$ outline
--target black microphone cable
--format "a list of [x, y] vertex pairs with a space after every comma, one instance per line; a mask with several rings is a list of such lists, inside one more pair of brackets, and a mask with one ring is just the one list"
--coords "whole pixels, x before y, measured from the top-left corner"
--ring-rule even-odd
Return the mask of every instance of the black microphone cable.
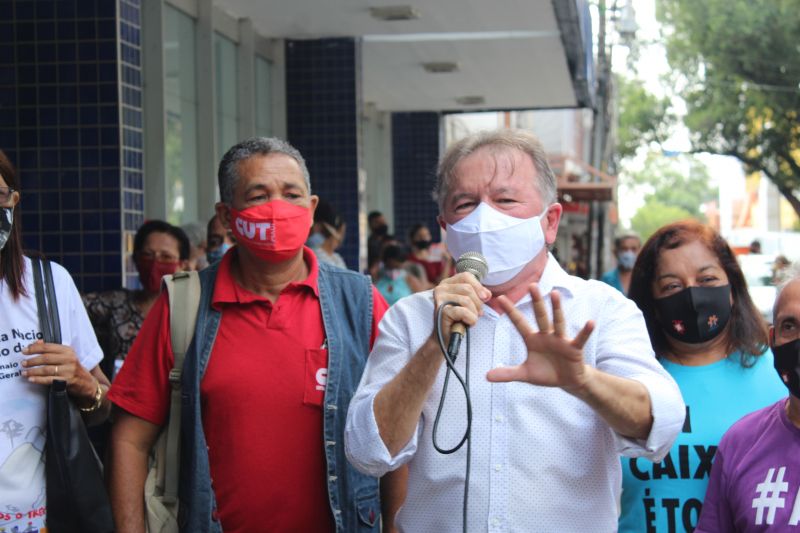
[[[442, 392], [433, 427], [432, 438], [433, 445], [437, 452], [448, 455], [458, 451], [466, 442], [466, 466], [462, 516], [462, 531], [467, 533], [467, 520], [471, 451], [471, 440], [472, 408], [469, 390], [469, 371], [470, 355], [469, 328], [465, 334], [466, 340], [465, 373], [463, 378], [455, 367], [455, 363], [458, 353], [457, 347], [452, 351], [456, 353], [451, 353], [445, 344], [442, 327], [443, 311], [446, 307], [460, 305], [453, 301], [446, 301], [436, 311], [435, 317], [437, 338], [447, 366]], [[464, 434], [458, 444], [451, 448], [445, 450], [437, 444], [437, 435], [440, 418], [443, 408], [451, 372], [456, 377], [464, 392], [466, 402], [467, 424]]]

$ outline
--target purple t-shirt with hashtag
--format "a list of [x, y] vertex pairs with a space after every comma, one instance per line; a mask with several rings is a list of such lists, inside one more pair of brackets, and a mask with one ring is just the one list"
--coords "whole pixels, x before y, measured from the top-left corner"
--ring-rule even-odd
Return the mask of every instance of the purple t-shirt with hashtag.
[[800, 430], [789, 421], [785, 408], [787, 400], [783, 399], [772, 405], [743, 417], [727, 431], [720, 442], [713, 465], [709, 484], [699, 523], [694, 533], [746, 532], [785, 531], [800, 526]]

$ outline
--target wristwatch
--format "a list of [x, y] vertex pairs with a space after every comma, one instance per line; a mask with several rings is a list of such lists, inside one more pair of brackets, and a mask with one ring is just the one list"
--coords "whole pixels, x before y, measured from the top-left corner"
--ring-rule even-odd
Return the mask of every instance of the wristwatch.
[[93, 412], [97, 410], [101, 407], [103, 400], [103, 390], [101, 385], [99, 381], [97, 381], [97, 387], [96, 391], [94, 395], [94, 402], [91, 406], [87, 407], [79, 407], [80, 411], [85, 413], [89, 413]]

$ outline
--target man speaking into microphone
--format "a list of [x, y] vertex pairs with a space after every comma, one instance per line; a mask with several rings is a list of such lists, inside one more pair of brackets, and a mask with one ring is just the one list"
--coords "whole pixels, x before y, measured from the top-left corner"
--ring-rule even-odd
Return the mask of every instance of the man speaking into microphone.
[[[470, 471], [466, 518], [470, 531], [579, 532], [616, 531], [620, 476], [619, 454], [661, 460], [683, 425], [685, 407], [676, 384], [655, 359], [640, 310], [620, 293], [599, 281], [587, 281], [566, 274], [546, 247], [555, 241], [563, 207], [556, 201], [556, 181], [539, 141], [529, 133], [512, 129], [476, 134], [451, 145], [439, 164], [435, 191], [449, 251], [456, 259], [469, 251], [483, 254], [489, 270], [480, 283], [474, 274], [463, 272], [442, 281], [435, 289], [405, 298], [387, 311], [349, 412], [344, 438], [348, 459], [360, 470], [375, 477], [409, 464], [408, 493], [394, 524], [404, 532], [460, 532], [465, 479]], [[471, 459], [465, 447], [445, 456], [432, 445], [433, 426], [445, 382], [445, 368], [435, 328], [435, 312], [447, 301], [459, 304], [442, 309], [442, 332], [446, 346], [453, 323], [462, 323], [469, 328], [470, 361], [466, 356], [466, 338], [455, 361], [455, 369], [464, 376], [469, 363], [471, 410]], [[467, 401], [463, 392], [451, 385], [442, 409], [437, 438], [441, 448], [454, 448], [467, 430]]]

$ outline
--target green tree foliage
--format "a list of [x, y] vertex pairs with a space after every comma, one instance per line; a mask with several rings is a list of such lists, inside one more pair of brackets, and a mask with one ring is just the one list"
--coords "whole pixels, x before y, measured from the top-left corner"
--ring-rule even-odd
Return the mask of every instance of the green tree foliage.
[[657, 229], [669, 223], [690, 218], [693, 218], [689, 212], [679, 207], [675, 206], [667, 205], [657, 200], [650, 199], [638, 210], [631, 220], [631, 224], [632, 230], [644, 240], [648, 239]]
[[639, 209], [631, 220], [632, 229], [645, 240], [657, 229], [665, 224], [687, 218], [693, 218], [705, 222], [705, 217], [702, 211], [703, 204], [717, 198], [718, 190], [709, 186], [709, 175], [704, 164], [692, 156], [668, 157], [658, 154], [650, 154], [646, 160], [642, 170], [635, 173], [626, 180], [628, 187], [644, 189], [648, 191], [645, 196], [645, 204]]
[[618, 111], [617, 152], [620, 158], [633, 157], [639, 147], [646, 146], [653, 142], [662, 143], [669, 135], [669, 129], [674, 120], [674, 116], [669, 110], [669, 98], [660, 99], [646, 90], [642, 81], [617, 76], [615, 85], [617, 92]]
[[800, 107], [800, 6], [796, 0], [659, 0], [659, 17], [667, 29], [666, 43], [669, 61], [676, 75], [674, 80], [687, 104], [687, 115], [684, 121], [691, 132], [694, 150], [733, 156], [741, 160], [750, 171], [763, 171], [800, 215], [800, 127], [797, 120]]

